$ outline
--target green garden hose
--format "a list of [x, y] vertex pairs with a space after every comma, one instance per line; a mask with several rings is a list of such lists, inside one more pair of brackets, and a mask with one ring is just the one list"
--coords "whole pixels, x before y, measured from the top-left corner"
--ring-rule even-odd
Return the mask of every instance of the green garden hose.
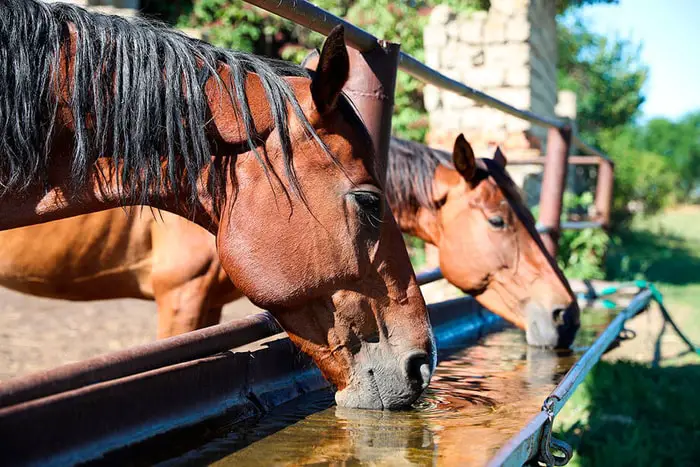
[[650, 291], [654, 300], [658, 304], [664, 318], [671, 326], [677, 334], [690, 349], [691, 351], [700, 355], [700, 349], [696, 346], [685, 336], [671, 317], [664, 303], [662, 294], [654, 284], [643, 280], [635, 280], [637, 281], [623, 283], [607, 287], [599, 291], [595, 291], [592, 287], [588, 288], [595, 293], [592, 297], [584, 293], [584, 299], [602, 299], [602, 303], [604, 307], [609, 309], [616, 308], [617, 304], [611, 300], [602, 298], [615, 294], [622, 288], [630, 286], [635, 286], [641, 289], [646, 289]]

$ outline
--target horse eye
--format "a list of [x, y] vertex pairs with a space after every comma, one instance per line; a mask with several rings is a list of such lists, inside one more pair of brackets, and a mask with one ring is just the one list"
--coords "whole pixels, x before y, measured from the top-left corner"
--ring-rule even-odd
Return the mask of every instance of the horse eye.
[[435, 202], [435, 208], [439, 210], [440, 209], [446, 204], [447, 200], [447, 195], [445, 195], [445, 196], [436, 201]]
[[506, 224], [504, 219], [500, 216], [493, 216], [487, 219], [492, 228], [501, 229], [505, 228]]
[[383, 201], [380, 195], [377, 193], [369, 191], [355, 191], [352, 194], [355, 201], [360, 209], [361, 218], [365, 223], [377, 228], [382, 221], [382, 213]]

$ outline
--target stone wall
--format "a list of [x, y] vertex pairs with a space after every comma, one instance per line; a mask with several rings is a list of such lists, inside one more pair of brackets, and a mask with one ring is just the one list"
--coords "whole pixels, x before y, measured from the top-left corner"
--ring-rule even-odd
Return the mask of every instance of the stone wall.
[[[450, 77], [499, 99], [517, 108], [530, 110], [540, 115], [553, 116], [557, 105], [556, 66], [557, 55], [555, 13], [554, 2], [547, 0], [492, 0], [489, 12], [477, 12], [467, 16], [457, 16], [445, 5], [434, 8], [424, 32], [426, 63]], [[494, 146], [501, 145], [509, 158], [537, 156], [545, 144], [546, 131], [521, 120], [494, 109], [478, 105], [474, 101], [427, 85], [425, 92], [425, 105], [430, 114], [429, 144], [440, 147], [450, 148], [455, 137], [461, 132], [465, 133], [479, 155], [492, 154]]]

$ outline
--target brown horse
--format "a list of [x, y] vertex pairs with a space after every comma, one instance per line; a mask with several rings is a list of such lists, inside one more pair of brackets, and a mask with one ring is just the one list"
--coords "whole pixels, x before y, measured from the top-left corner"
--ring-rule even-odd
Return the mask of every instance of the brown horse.
[[446, 280], [473, 296], [485, 307], [525, 330], [528, 343], [535, 346], [569, 347], [579, 326], [579, 311], [576, 300], [565, 277], [544, 247], [536, 231], [534, 219], [523, 201], [515, 184], [505, 170], [505, 158], [498, 149], [494, 159], [476, 159], [469, 143], [460, 135], [455, 142], [452, 155], [416, 143], [393, 139], [390, 150], [386, 192], [395, 217], [402, 230], [438, 247], [440, 267]]
[[[559, 311], [571, 307], [576, 314], [575, 303], [563, 278], [538, 242], [531, 219], [517, 194], [505, 195], [513, 190], [502, 188], [488, 172], [487, 161], [475, 161], [471, 148], [462, 137], [456, 141], [453, 158], [463, 166], [476, 166], [468, 181], [455, 170], [449, 154], [395, 138], [391, 142], [388, 167], [387, 192], [391, 207], [403, 230], [439, 247], [441, 264], [449, 281], [476, 297], [484, 306], [527, 331], [528, 343], [538, 346], [567, 345], [575, 332], [575, 326], [558, 326]], [[165, 337], [219, 323], [222, 305], [242, 295], [233, 285], [220, 267], [214, 237], [208, 232], [180, 217], [164, 212], [153, 216], [150, 212], [110, 210], [0, 234], [0, 285], [33, 295], [74, 300], [90, 300], [126, 297], [155, 299], [158, 306], [158, 337]], [[493, 166], [511, 186], [500, 165]], [[541, 320], [537, 326], [527, 325], [533, 319]]]
[[399, 231], [385, 204], [375, 168], [377, 162], [367, 130], [341, 90], [350, 72], [342, 28], [335, 29], [325, 42], [318, 71], [311, 76], [301, 68], [211, 46], [155, 24], [92, 14], [72, 5], [31, 0], [4, 0], [0, 5], [0, 227], [4, 230], [130, 204], [147, 205], [189, 217], [215, 235], [221, 264], [237, 287], [256, 304], [271, 311], [298, 346], [315, 360], [324, 374], [337, 388], [336, 399], [340, 406], [376, 408], [403, 407], [413, 402], [427, 385], [435, 363], [435, 349], [427, 312]]

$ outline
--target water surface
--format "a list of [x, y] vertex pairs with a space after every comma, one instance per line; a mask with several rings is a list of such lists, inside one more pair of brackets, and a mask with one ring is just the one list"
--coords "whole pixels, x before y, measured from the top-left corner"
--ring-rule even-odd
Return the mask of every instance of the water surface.
[[326, 391], [308, 395], [276, 409], [273, 413], [256, 420], [237, 425], [221, 436], [179, 458], [166, 463], [174, 465], [211, 463], [220, 466], [297, 465], [450, 465], [454, 464], [483, 465], [510, 438], [521, 429], [540, 409], [542, 402], [614, 315], [605, 311], [583, 312], [584, 327], [579, 333], [573, 351], [563, 352], [531, 348], [525, 344], [522, 332], [511, 328], [489, 336], [477, 345], [444, 351], [429, 388], [410, 411], [394, 412], [343, 409], [334, 406], [332, 393]]

